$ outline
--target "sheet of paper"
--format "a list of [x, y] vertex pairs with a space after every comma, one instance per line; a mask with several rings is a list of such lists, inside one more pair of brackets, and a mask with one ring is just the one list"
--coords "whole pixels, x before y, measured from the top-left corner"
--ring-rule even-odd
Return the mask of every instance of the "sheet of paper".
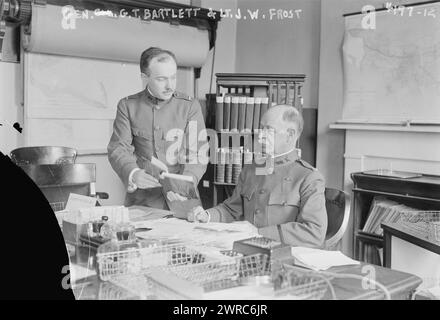
[[361, 263], [346, 256], [339, 251], [330, 251], [311, 248], [301, 247], [292, 247], [292, 256], [302, 265], [308, 268], [319, 271], [320, 270], [326, 270], [330, 268], [335, 266], [352, 265], [356, 265]]
[[84, 208], [76, 210], [64, 217], [64, 220], [77, 224], [81, 224], [96, 220], [100, 220], [103, 216], [107, 216], [109, 222], [116, 223], [122, 223], [129, 222], [129, 212], [127, 207], [121, 206], [102, 206], [98, 207]]
[[132, 222], [146, 220], [159, 219], [163, 218], [167, 216], [172, 216], [173, 214], [171, 211], [159, 209], [143, 206], [130, 206], [132, 207], [128, 207], [130, 220]]
[[135, 233], [139, 237], [149, 239], [177, 239], [195, 246], [202, 246], [219, 250], [231, 250], [233, 246], [233, 242], [239, 240], [259, 236], [257, 229], [247, 221], [236, 222], [232, 223], [209, 223], [205, 224], [199, 223], [192, 223], [181, 219], [172, 218], [168, 219], [160, 219], [156, 220], [135, 222], [135, 228], [150, 228], [153, 230]]
[[65, 209], [68, 210], [73, 210], [77, 209], [94, 207], [96, 204], [97, 199], [93, 197], [90, 197], [73, 193], [70, 193]]

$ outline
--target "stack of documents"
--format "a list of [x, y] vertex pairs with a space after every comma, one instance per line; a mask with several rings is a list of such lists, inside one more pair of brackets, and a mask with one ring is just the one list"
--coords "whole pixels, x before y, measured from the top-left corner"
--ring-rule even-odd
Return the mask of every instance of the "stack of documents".
[[302, 247], [292, 247], [292, 255], [295, 259], [295, 264], [317, 271], [326, 270], [332, 267], [338, 266], [349, 265], [356, 265], [361, 263], [346, 256], [339, 251], [330, 251], [310, 248]]

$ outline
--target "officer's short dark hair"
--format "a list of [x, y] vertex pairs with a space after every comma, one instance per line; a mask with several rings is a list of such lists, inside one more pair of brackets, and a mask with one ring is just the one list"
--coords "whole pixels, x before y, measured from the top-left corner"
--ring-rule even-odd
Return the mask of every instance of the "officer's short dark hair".
[[284, 112], [282, 118], [283, 120], [289, 122], [296, 123], [298, 130], [298, 136], [300, 136], [303, 130], [304, 122], [302, 114], [297, 109], [297, 108], [291, 106], [285, 111]]
[[177, 60], [174, 54], [170, 51], [162, 49], [158, 47], [150, 47], [143, 52], [140, 59], [140, 69], [142, 73], [148, 73], [148, 68], [152, 59], [158, 57], [158, 61], [161, 62], [166, 61], [171, 58], [172, 59], [177, 63]]

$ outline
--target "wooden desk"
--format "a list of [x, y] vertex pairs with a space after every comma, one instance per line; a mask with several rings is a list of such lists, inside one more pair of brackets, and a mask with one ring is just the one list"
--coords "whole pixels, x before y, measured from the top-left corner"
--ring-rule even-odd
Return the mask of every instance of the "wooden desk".
[[[419, 277], [403, 272], [393, 270], [379, 266], [362, 263], [360, 265], [333, 267], [327, 271], [339, 274], [348, 274], [368, 277], [369, 276], [375, 276], [374, 279], [386, 287], [389, 291], [392, 299], [407, 299], [422, 281]], [[113, 300], [118, 299], [137, 299], [137, 297], [123, 289], [108, 282], [101, 281], [96, 274], [78, 281], [74, 289], [74, 293], [77, 299], [109, 299]], [[330, 280], [335, 292], [336, 299], [346, 300], [347, 299], [384, 299], [384, 293], [378, 288], [375, 290], [363, 288], [361, 279], [347, 279], [335, 278]], [[88, 264], [91, 251], [87, 248], [77, 248], [77, 252], [76, 256], [71, 258], [72, 267], [74, 268], [79, 265], [93, 269], [93, 265]], [[135, 217], [131, 211], [131, 218], [138, 221], [143, 220], [157, 219], [168, 213], [166, 212], [140, 214]], [[331, 293], [328, 289], [323, 299], [332, 299]]]
[[[342, 275], [347, 274], [362, 276], [375, 275], [375, 280], [384, 285], [389, 291], [392, 299], [400, 300], [405, 299], [409, 299], [414, 291], [422, 282], [420, 278], [414, 275], [374, 265], [371, 265], [363, 263], [359, 265], [349, 266], [333, 267], [327, 271]], [[138, 299], [138, 297], [119, 287], [109, 282], [100, 281], [97, 275], [94, 275], [77, 282], [77, 287], [74, 287], [74, 294], [77, 299], [99, 299], [103, 300], [128, 299]], [[363, 288], [361, 280], [355, 279], [347, 279], [335, 278], [331, 280], [337, 300], [375, 300], [384, 299], [385, 295], [379, 288], [375, 290]], [[327, 300], [333, 299], [331, 292], [328, 289], [323, 298]], [[88, 249], [82, 248], [84, 257], [88, 254]], [[83, 266], [85, 261], [83, 260]]]
[[[360, 265], [354, 266], [344, 266], [331, 268], [327, 271], [342, 274], [349, 274], [368, 277], [368, 275], [374, 276], [372, 275], [375, 274], [375, 280], [385, 286], [389, 292], [392, 300], [399, 300], [410, 299], [412, 294], [422, 281], [420, 278], [414, 275], [389, 269], [375, 265], [361, 263]], [[362, 286], [362, 281], [353, 279], [342, 279], [338, 278], [331, 281], [335, 291], [336, 299], [341, 300], [380, 300], [385, 298], [384, 294], [378, 287], [377, 290], [365, 289]], [[323, 299], [331, 299], [331, 295], [328, 291]]]

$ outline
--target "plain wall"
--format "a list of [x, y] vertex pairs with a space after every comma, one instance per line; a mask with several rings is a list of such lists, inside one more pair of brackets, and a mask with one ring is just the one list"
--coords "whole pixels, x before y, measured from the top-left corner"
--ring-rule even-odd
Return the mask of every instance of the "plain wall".
[[[216, 73], [231, 73], [235, 72], [236, 49], [236, 44], [237, 22], [234, 20], [227, 20], [221, 19], [218, 24], [216, 39], [216, 47], [210, 50], [210, 51], [204, 65], [201, 70], [200, 78], [196, 81], [197, 87], [197, 97], [201, 103], [204, 114], [206, 117], [206, 93], [216, 93]], [[195, 5], [208, 9], [219, 10], [222, 8], [228, 8], [233, 9], [237, 8], [237, 0], [199, 0], [199, 4], [195, 3]]]
[[[275, 73], [286, 74], [306, 74], [306, 80], [303, 90], [304, 108], [318, 108], [319, 56], [321, 7], [320, 0], [278, 0], [274, 1], [252, 0], [239, 0], [238, 5], [242, 13], [259, 9], [259, 20], [241, 19], [237, 21], [237, 39], [236, 72], [243, 73], [264, 73], [271, 74]], [[288, 19], [280, 19], [274, 15], [270, 21], [270, 9], [281, 10], [303, 10], [299, 14], [300, 18]], [[265, 14], [266, 18], [264, 20], [261, 14]]]

